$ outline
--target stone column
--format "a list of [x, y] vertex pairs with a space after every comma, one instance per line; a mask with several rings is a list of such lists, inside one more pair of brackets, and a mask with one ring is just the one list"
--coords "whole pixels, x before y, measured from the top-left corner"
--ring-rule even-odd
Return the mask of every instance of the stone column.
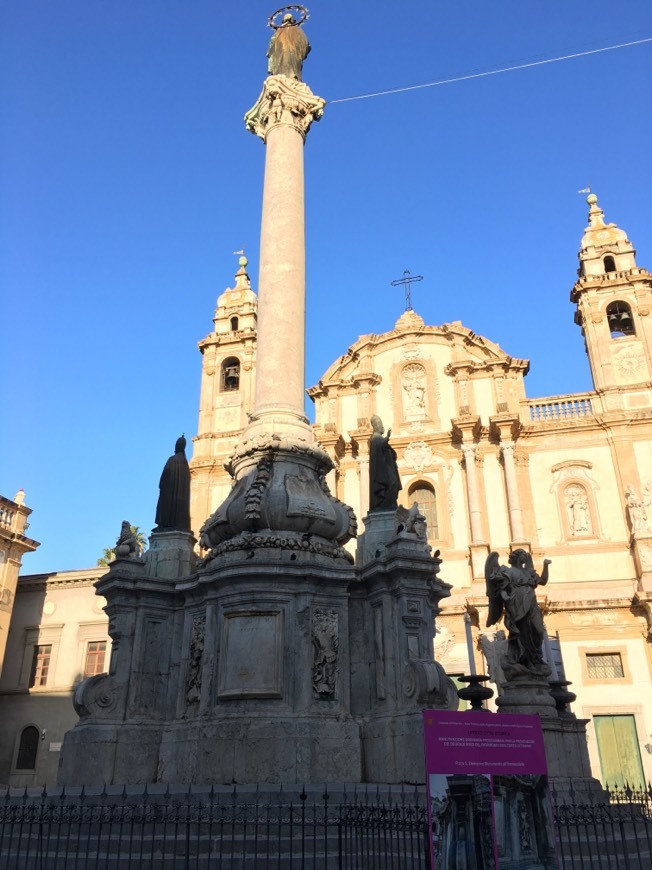
[[512, 440], [501, 441], [500, 447], [503, 459], [510, 523], [513, 542], [523, 542], [525, 539], [522, 513], [516, 475], [516, 470], [514, 458], [515, 444]]
[[477, 473], [475, 464], [476, 448], [476, 444], [466, 443], [461, 445], [466, 471], [466, 477], [467, 497], [469, 508], [471, 532], [471, 544], [483, 543], [482, 524], [482, 512], [478, 488]]
[[313, 120], [318, 120], [323, 112], [324, 100], [313, 95], [307, 85], [283, 75], [268, 76], [258, 101], [245, 117], [246, 126], [266, 143], [266, 157], [261, 230], [258, 317], [257, 330], [257, 365], [254, 410], [244, 439], [266, 431], [313, 441], [312, 431], [304, 412], [305, 310], [305, 242], [303, 149], [305, 138]]
[[473, 443], [462, 443], [461, 448], [466, 469], [466, 483], [471, 532], [471, 540], [469, 549], [473, 580], [484, 578], [484, 568], [489, 549], [483, 538], [482, 509], [476, 465], [476, 455], [477, 445]]

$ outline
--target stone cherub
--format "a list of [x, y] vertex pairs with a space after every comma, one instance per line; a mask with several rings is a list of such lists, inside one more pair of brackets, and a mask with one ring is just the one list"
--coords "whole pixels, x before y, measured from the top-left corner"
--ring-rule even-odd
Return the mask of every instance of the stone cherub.
[[402, 488], [397, 462], [397, 454], [389, 443], [391, 428], [384, 437], [384, 429], [382, 420], [375, 414], [371, 419], [373, 433], [370, 440], [370, 459], [369, 466], [370, 488], [370, 498], [369, 511], [390, 510], [396, 510], [398, 493]]
[[485, 564], [486, 587], [489, 604], [487, 627], [491, 627], [503, 617], [508, 634], [507, 653], [504, 668], [509, 679], [509, 672], [543, 672], [546, 668], [542, 653], [542, 644], [545, 632], [542, 613], [537, 602], [535, 590], [537, 586], [547, 584], [549, 578], [548, 569], [551, 560], [544, 558], [543, 569], [540, 576], [535, 572], [531, 555], [523, 549], [515, 549], [508, 557], [509, 566], [500, 565], [498, 553], [491, 552]]
[[300, 27], [301, 22], [296, 20], [291, 14], [287, 13], [283, 18], [281, 26], [269, 24], [275, 28], [275, 32], [270, 41], [267, 53], [268, 61], [268, 74], [273, 75], [284, 75], [298, 81], [302, 81], [302, 70], [303, 62], [311, 50], [310, 43]]

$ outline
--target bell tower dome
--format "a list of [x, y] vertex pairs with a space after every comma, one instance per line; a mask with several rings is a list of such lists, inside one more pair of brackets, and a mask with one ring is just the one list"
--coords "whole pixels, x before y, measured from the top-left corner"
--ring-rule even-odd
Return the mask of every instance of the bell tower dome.
[[579, 255], [578, 280], [571, 292], [571, 301], [576, 304], [575, 321], [583, 329], [595, 390], [603, 394], [607, 411], [641, 407], [640, 395], [636, 399], [630, 394], [648, 390], [652, 375], [652, 328], [650, 313], [652, 309], [652, 274], [636, 265], [635, 250], [626, 233], [613, 223], [605, 223], [603, 210], [598, 206], [598, 197], [592, 193], [586, 198], [589, 209], [589, 223], [583, 235]]

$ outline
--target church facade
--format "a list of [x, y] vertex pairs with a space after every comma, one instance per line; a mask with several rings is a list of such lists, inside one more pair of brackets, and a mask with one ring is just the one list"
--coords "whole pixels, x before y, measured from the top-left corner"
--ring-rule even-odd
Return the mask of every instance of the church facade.
[[[315, 436], [335, 464], [327, 479], [332, 494], [355, 510], [361, 530], [369, 505], [369, 444], [374, 414], [391, 430], [402, 482], [401, 503], [407, 508], [416, 501], [427, 521], [429, 545], [443, 557], [442, 577], [453, 586], [436, 624], [435, 655], [451, 676], [469, 672], [470, 662], [499, 682], [500, 627], [486, 630], [485, 562], [492, 549], [504, 560], [510, 549], [527, 549], [539, 570], [544, 557], [551, 559], [549, 584], [538, 590], [549, 638], [545, 651], [550, 665], [578, 696], [570, 709], [586, 721], [593, 774], [607, 783], [652, 780], [652, 613], [650, 607], [652, 592], [652, 275], [636, 265], [635, 252], [625, 232], [606, 221], [594, 195], [589, 197], [589, 224], [581, 241], [579, 274], [571, 293], [590, 362], [595, 389], [587, 393], [528, 399], [524, 380], [529, 365], [456, 322], [432, 327], [409, 308], [387, 334], [361, 336], [308, 391], [315, 404]], [[5, 668], [0, 685], [3, 726], [0, 779], [21, 785], [54, 782], [59, 743], [76, 718], [69, 696], [81, 676], [98, 672], [99, 651], [108, 662], [110, 647], [105, 618], [92, 587], [101, 570], [20, 578], [12, 618], [12, 668]], [[232, 481], [224, 466], [237, 445], [253, 405], [256, 362], [257, 300], [242, 257], [234, 284], [218, 298], [213, 330], [200, 343], [202, 375], [198, 430], [191, 461], [191, 524], [195, 534], [231, 491]], [[35, 651], [51, 646], [52, 666], [32, 682]], [[32, 768], [16, 767], [28, 758], [24, 735], [43, 734], [31, 756]]]
[[[652, 706], [649, 689], [652, 678], [652, 428], [652, 275], [636, 264], [635, 251], [625, 232], [606, 220], [594, 194], [588, 196], [589, 222], [581, 241], [578, 276], [570, 294], [584, 339], [594, 382], [593, 392], [528, 399], [523, 381], [530, 365], [456, 322], [431, 327], [411, 308], [403, 313], [389, 333], [361, 336], [307, 392], [315, 403], [315, 433], [336, 466], [327, 479], [332, 492], [364, 519], [369, 506], [369, 444], [373, 414], [390, 426], [403, 486], [400, 500], [406, 508], [416, 501], [428, 522], [429, 543], [444, 559], [442, 576], [454, 586], [438, 620], [435, 653], [450, 675], [469, 672], [466, 619], [477, 670], [500, 680], [498, 660], [504, 634], [485, 628], [487, 612], [484, 567], [491, 549], [503, 557], [518, 546], [530, 552], [538, 569], [545, 557], [552, 560], [550, 583], [539, 591], [548, 633], [547, 657], [560, 680], [568, 679], [577, 698], [571, 709], [586, 720], [593, 772], [605, 782], [643, 781], [652, 778]], [[234, 287], [219, 296], [213, 331], [200, 344], [203, 363], [199, 424], [192, 464], [192, 525], [195, 532], [228, 494], [232, 483], [223, 466], [236, 444], [251, 405], [256, 357], [256, 300], [242, 259]]]

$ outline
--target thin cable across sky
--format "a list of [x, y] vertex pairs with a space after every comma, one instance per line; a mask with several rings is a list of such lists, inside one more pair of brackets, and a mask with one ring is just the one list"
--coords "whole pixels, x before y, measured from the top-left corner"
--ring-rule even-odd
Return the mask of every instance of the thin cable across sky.
[[460, 76], [432, 82], [408, 86], [327, 101], [328, 104], [342, 103], [427, 88], [474, 79], [496, 75], [503, 73], [530, 68], [572, 59], [652, 42], [652, 36], [633, 41], [570, 54], [542, 60], [529, 62], [508, 67]]

